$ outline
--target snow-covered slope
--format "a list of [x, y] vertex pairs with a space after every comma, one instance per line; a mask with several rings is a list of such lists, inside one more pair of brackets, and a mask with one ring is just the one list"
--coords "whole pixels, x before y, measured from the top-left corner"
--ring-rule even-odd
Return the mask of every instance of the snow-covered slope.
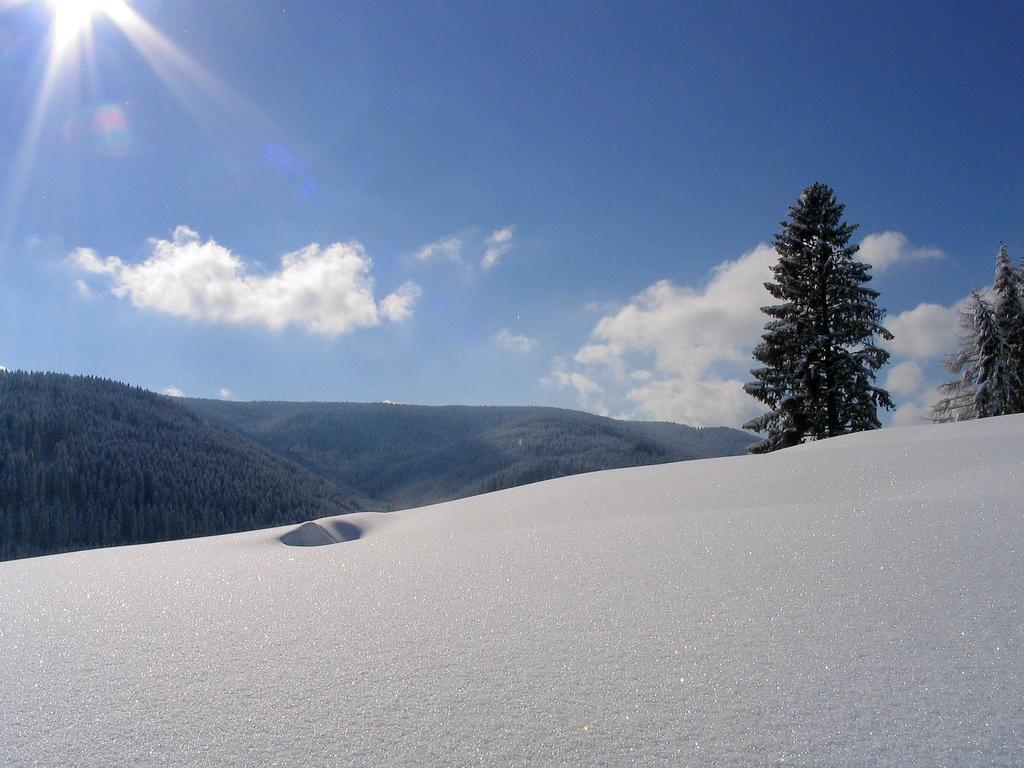
[[1017, 766], [1024, 756], [1024, 416], [860, 434], [765, 456], [710, 460], [576, 476], [409, 512], [346, 517], [347, 525], [308, 526], [289, 540], [341, 543], [300, 547], [280, 542], [287, 529], [55, 556], [0, 564], [0, 765], [354, 765]]

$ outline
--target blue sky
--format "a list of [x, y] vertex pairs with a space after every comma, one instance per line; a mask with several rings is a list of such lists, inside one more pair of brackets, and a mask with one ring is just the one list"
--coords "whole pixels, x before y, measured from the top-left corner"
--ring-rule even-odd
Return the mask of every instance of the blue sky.
[[870, 262], [895, 341], [892, 362], [879, 376], [897, 398], [896, 424], [919, 421], [943, 375], [936, 362], [955, 347], [955, 305], [971, 288], [988, 285], [1001, 239], [1017, 260], [1024, 254], [1024, 10], [1020, 4], [798, 4], [309, 2], [106, 0], [87, 29], [54, 28], [55, 7], [45, 0], [0, 0], [0, 175], [0, 365], [96, 374], [162, 391], [230, 398], [557, 405], [637, 418], [736, 425], [759, 410], [740, 390], [761, 325], [772, 234], [801, 189], [818, 179], [834, 186]]

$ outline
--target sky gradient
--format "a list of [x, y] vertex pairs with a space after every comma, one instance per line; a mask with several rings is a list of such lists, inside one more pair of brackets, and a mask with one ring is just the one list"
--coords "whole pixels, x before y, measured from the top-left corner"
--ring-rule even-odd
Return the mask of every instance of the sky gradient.
[[761, 410], [741, 389], [762, 325], [772, 236], [801, 189], [819, 179], [834, 187], [870, 263], [895, 340], [879, 381], [894, 393], [897, 424], [919, 421], [943, 376], [937, 362], [956, 347], [956, 302], [990, 281], [1000, 240], [1018, 261], [1024, 253], [1024, 8], [1019, 4], [855, 3], [839, 9], [815, 4], [246, 2], [133, 0], [128, 13], [96, 14], [90, 35], [57, 36], [48, 2], [0, 0], [0, 175], [0, 364], [13, 368], [90, 373], [189, 396], [265, 399], [560, 405], [620, 416], [735, 426]]

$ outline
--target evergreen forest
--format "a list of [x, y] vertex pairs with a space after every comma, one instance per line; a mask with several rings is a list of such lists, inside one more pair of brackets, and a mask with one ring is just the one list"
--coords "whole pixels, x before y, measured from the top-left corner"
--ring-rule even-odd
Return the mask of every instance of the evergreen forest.
[[580, 472], [742, 453], [752, 441], [748, 433], [729, 429], [697, 429], [669, 423], [625, 422], [562, 409], [517, 407], [443, 407], [332, 403], [240, 403], [172, 398], [105, 379], [52, 373], [0, 372], [0, 560], [89, 548], [160, 541], [257, 529], [361, 510], [383, 511], [421, 505]]
[[104, 379], [47, 373], [1, 372], [0, 377], [0, 560], [87, 548], [168, 540], [254, 529], [355, 510], [362, 506], [353, 496], [241, 436], [205, 422], [174, 399]]

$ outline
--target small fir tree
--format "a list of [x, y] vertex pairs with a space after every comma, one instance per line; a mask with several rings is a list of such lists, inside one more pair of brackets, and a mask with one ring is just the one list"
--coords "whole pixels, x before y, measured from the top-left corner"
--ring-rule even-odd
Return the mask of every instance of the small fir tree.
[[944, 396], [932, 407], [932, 420], [942, 422], [955, 421], [1024, 412], [1024, 280], [1019, 269], [1012, 264], [1005, 245], [1001, 245], [997, 255], [995, 280], [987, 298], [977, 291], [972, 292], [965, 311], [961, 312], [960, 323], [962, 331], [959, 350], [944, 361], [944, 367], [958, 378], [939, 386]]
[[878, 428], [877, 408], [892, 408], [890, 393], [873, 385], [877, 370], [888, 361], [889, 353], [874, 344], [875, 337], [892, 339], [891, 333], [880, 324], [886, 312], [875, 305], [879, 293], [865, 286], [871, 280], [870, 266], [854, 259], [859, 246], [848, 243], [856, 226], [841, 221], [844, 209], [829, 186], [817, 182], [806, 189], [790, 210], [774, 243], [780, 259], [773, 269], [775, 280], [764, 284], [771, 295], [782, 303], [761, 308], [771, 318], [752, 356], [763, 365], [750, 371], [756, 380], [745, 385], [745, 391], [768, 406], [769, 412], [743, 426], [766, 434], [766, 439], [752, 447], [752, 452], [765, 452], [796, 444], [806, 438], [819, 439], [851, 432]]

